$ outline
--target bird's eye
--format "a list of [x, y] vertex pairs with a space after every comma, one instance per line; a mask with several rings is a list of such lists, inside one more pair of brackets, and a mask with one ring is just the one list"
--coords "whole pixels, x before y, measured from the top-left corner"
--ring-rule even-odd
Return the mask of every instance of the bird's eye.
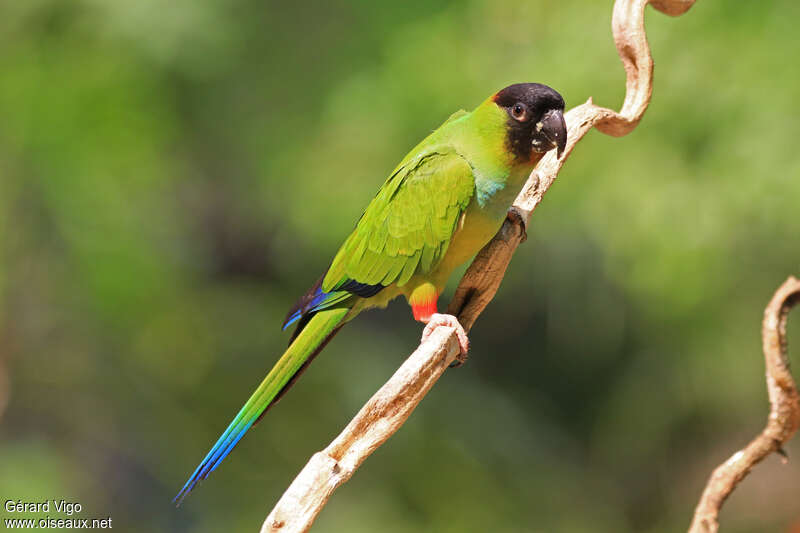
[[517, 103], [512, 106], [511, 113], [513, 118], [519, 121], [524, 121], [527, 117], [527, 110], [525, 106], [521, 103]]

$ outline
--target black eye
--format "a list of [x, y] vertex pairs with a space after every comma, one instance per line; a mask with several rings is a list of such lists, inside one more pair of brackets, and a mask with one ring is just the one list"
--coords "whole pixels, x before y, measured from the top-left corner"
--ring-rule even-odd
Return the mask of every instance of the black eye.
[[512, 106], [511, 113], [513, 118], [519, 121], [523, 121], [527, 119], [527, 110], [525, 105], [521, 103], [517, 103]]

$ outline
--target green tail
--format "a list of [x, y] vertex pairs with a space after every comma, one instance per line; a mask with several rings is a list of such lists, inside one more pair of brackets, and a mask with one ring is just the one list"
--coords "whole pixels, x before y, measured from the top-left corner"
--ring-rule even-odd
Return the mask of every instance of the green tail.
[[179, 504], [198, 482], [206, 478], [232, 450], [252, 425], [276, 402], [323, 347], [343, 324], [349, 308], [334, 308], [316, 312], [291, 343], [285, 352], [245, 404], [178, 494], [173, 501]]

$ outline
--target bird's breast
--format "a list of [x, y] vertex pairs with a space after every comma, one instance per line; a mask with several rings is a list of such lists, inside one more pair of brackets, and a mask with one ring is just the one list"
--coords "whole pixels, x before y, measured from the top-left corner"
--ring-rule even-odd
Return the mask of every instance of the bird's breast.
[[473, 257], [497, 233], [505, 218], [506, 210], [499, 211], [495, 210], [487, 210], [479, 205], [477, 201], [473, 200], [460, 218], [458, 224], [446, 253], [441, 262], [438, 269], [440, 277], [448, 278], [454, 269]]

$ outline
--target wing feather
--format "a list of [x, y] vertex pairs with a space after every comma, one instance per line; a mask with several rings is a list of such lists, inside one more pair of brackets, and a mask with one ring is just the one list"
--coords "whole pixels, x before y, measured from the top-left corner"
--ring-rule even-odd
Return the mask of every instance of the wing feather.
[[385, 286], [395, 282], [402, 287], [414, 274], [431, 272], [445, 254], [459, 218], [474, 195], [475, 185], [471, 167], [460, 155], [449, 149], [441, 149], [426, 153], [407, 162], [392, 174], [366, 209], [355, 229], [338, 252], [322, 283], [322, 290], [329, 292], [351, 281], [370, 285], [379, 284]]

